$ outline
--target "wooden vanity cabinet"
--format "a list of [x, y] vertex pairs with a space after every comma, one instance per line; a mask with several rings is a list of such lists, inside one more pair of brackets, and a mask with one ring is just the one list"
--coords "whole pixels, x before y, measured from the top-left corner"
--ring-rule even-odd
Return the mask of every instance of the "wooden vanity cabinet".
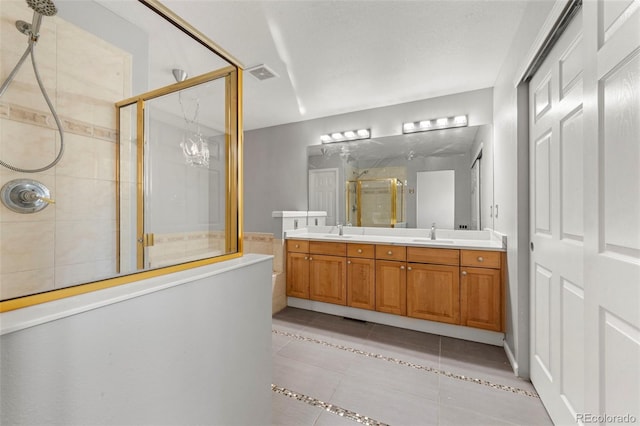
[[502, 263], [502, 253], [498, 252], [471, 250], [462, 250], [460, 274], [461, 308], [461, 325], [495, 331], [503, 331]]
[[407, 247], [407, 258], [408, 262], [407, 271], [407, 315], [411, 317], [453, 324], [460, 324], [460, 299], [459, 274], [460, 250], [454, 249], [445, 249], [421, 247]]
[[294, 297], [434, 321], [496, 331], [504, 331], [503, 284], [505, 254], [497, 251], [453, 249], [376, 244], [351, 243], [320, 241], [287, 240], [287, 295]]
[[345, 257], [333, 256], [310, 254], [309, 265], [309, 299], [333, 304], [346, 305], [347, 297], [346, 283], [347, 279], [347, 272], [346, 270], [347, 262]]
[[460, 301], [459, 266], [408, 263], [407, 272], [407, 315], [416, 318], [453, 324], [460, 324]]
[[287, 240], [286, 276], [286, 290], [287, 296], [308, 299], [310, 290], [309, 285], [309, 264], [308, 241]]
[[374, 258], [375, 250], [375, 246], [371, 244], [347, 244], [347, 305], [351, 307], [370, 310], [375, 310], [375, 262]]
[[342, 243], [309, 241], [309, 299], [317, 301], [342, 305], [346, 305], [347, 297], [346, 283], [347, 279], [346, 262], [346, 244]]

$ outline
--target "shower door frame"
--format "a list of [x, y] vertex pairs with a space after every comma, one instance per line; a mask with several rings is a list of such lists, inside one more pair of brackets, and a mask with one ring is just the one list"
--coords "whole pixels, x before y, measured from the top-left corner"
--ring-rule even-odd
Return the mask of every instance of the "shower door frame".
[[[154, 235], [149, 233], [145, 233], [145, 156], [146, 137], [145, 118], [145, 102], [219, 79], [225, 78], [225, 159], [226, 166], [225, 181], [225, 218], [225, 254], [215, 257], [216, 261], [225, 260], [236, 257], [241, 253], [241, 235], [228, 231], [239, 227], [238, 213], [239, 209], [238, 176], [239, 161], [237, 161], [239, 153], [239, 144], [234, 143], [238, 138], [239, 133], [237, 123], [240, 118], [233, 113], [238, 107], [238, 96], [237, 85], [239, 73], [235, 66], [229, 66], [151, 91], [116, 103], [116, 127], [118, 136], [116, 146], [116, 192], [117, 196], [116, 205], [116, 250], [117, 272], [121, 274], [121, 267], [120, 196], [121, 192], [120, 173], [120, 110], [133, 105], [137, 105], [136, 122], [136, 134], [137, 142], [136, 169], [136, 198], [137, 202], [136, 215], [136, 266], [138, 271], [145, 269], [145, 248], [153, 245]], [[206, 260], [213, 258], [206, 258], [195, 262], [207, 264]], [[194, 262], [190, 262], [182, 265], [189, 265]]]
[[391, 187], [391, 206], [389, 227], [394, 228], [397, 222], [397, 187], [399, 182], [401, 183], [400, 179], [396, 178], [376, 178], [374, 179], [366, 179], [350, 180], [346, 181], [345, 202], [346, 210], [346, 214], [345, 218], [348, 220], [349, 216], [350, 202], [350, 184], [356, 184], [356, 204], [357, 214], [356, 212], [357, 221], [356, 226], [362, 226], [362, 182], [388, 182]]

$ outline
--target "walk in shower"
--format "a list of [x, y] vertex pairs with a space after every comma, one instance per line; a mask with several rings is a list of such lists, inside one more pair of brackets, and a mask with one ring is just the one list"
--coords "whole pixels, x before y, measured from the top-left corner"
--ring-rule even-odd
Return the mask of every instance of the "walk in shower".
[[[118, 2], [61, 0], [1, 0], [0, 5], [0, 92], [0, 187], [7, 187], [7, 201], [28, 204], [23, 211], [0, 204], [0, 311], [49, 300], [71, 295], [156, 275], [241, 256], [239, 185], [241, 71], [235, 60], [155, 0]], [[172, 70], [183, 69], [184, 75], [178, 81]]]

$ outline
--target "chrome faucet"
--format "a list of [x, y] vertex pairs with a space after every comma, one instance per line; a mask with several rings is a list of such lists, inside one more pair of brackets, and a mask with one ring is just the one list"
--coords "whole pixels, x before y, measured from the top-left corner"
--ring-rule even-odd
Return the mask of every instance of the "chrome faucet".
[[436, 240], [436, 224], [435, 221], [432, 225], [430, 233], [430, 239], [432, 240]]
[[338, 234], [339, 236], [343, 236], [343, 225], [341, 224], [337, 224], [338, 230]]

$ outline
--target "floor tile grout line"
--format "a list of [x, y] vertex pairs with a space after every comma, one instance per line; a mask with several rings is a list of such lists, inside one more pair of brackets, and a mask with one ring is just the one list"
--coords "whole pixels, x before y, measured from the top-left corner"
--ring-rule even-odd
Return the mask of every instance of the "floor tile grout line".
[[487, 380], [475, 378], [454, 373], [431, 367], [421, 365], [406, 361], [345, 346], [317, 339], [275, 329], [271, 329], [273, 334], [282, 335], [293, 338], [297, 340], [310, 342], [354, 353], [372, 358], [379, 359], [399, 365], [410, 367], [416, 369], [425, 371], [446, 377], [468, 382], [484, 385], [494, 389], [505, 391], [539, 399], [539, 395], [535, 392], [511, 386], [498, 384]]
[[379, 421], [335, 405], [324, 402], [312, 397], [272, 384], [271, 387], [273, 392], [283, 395], [301, 402], [303, 402], [315, 407], [321, 408], [326, 411], [332, 414], [349, 419], [368, 426], [390, 426], [387, 424]]

